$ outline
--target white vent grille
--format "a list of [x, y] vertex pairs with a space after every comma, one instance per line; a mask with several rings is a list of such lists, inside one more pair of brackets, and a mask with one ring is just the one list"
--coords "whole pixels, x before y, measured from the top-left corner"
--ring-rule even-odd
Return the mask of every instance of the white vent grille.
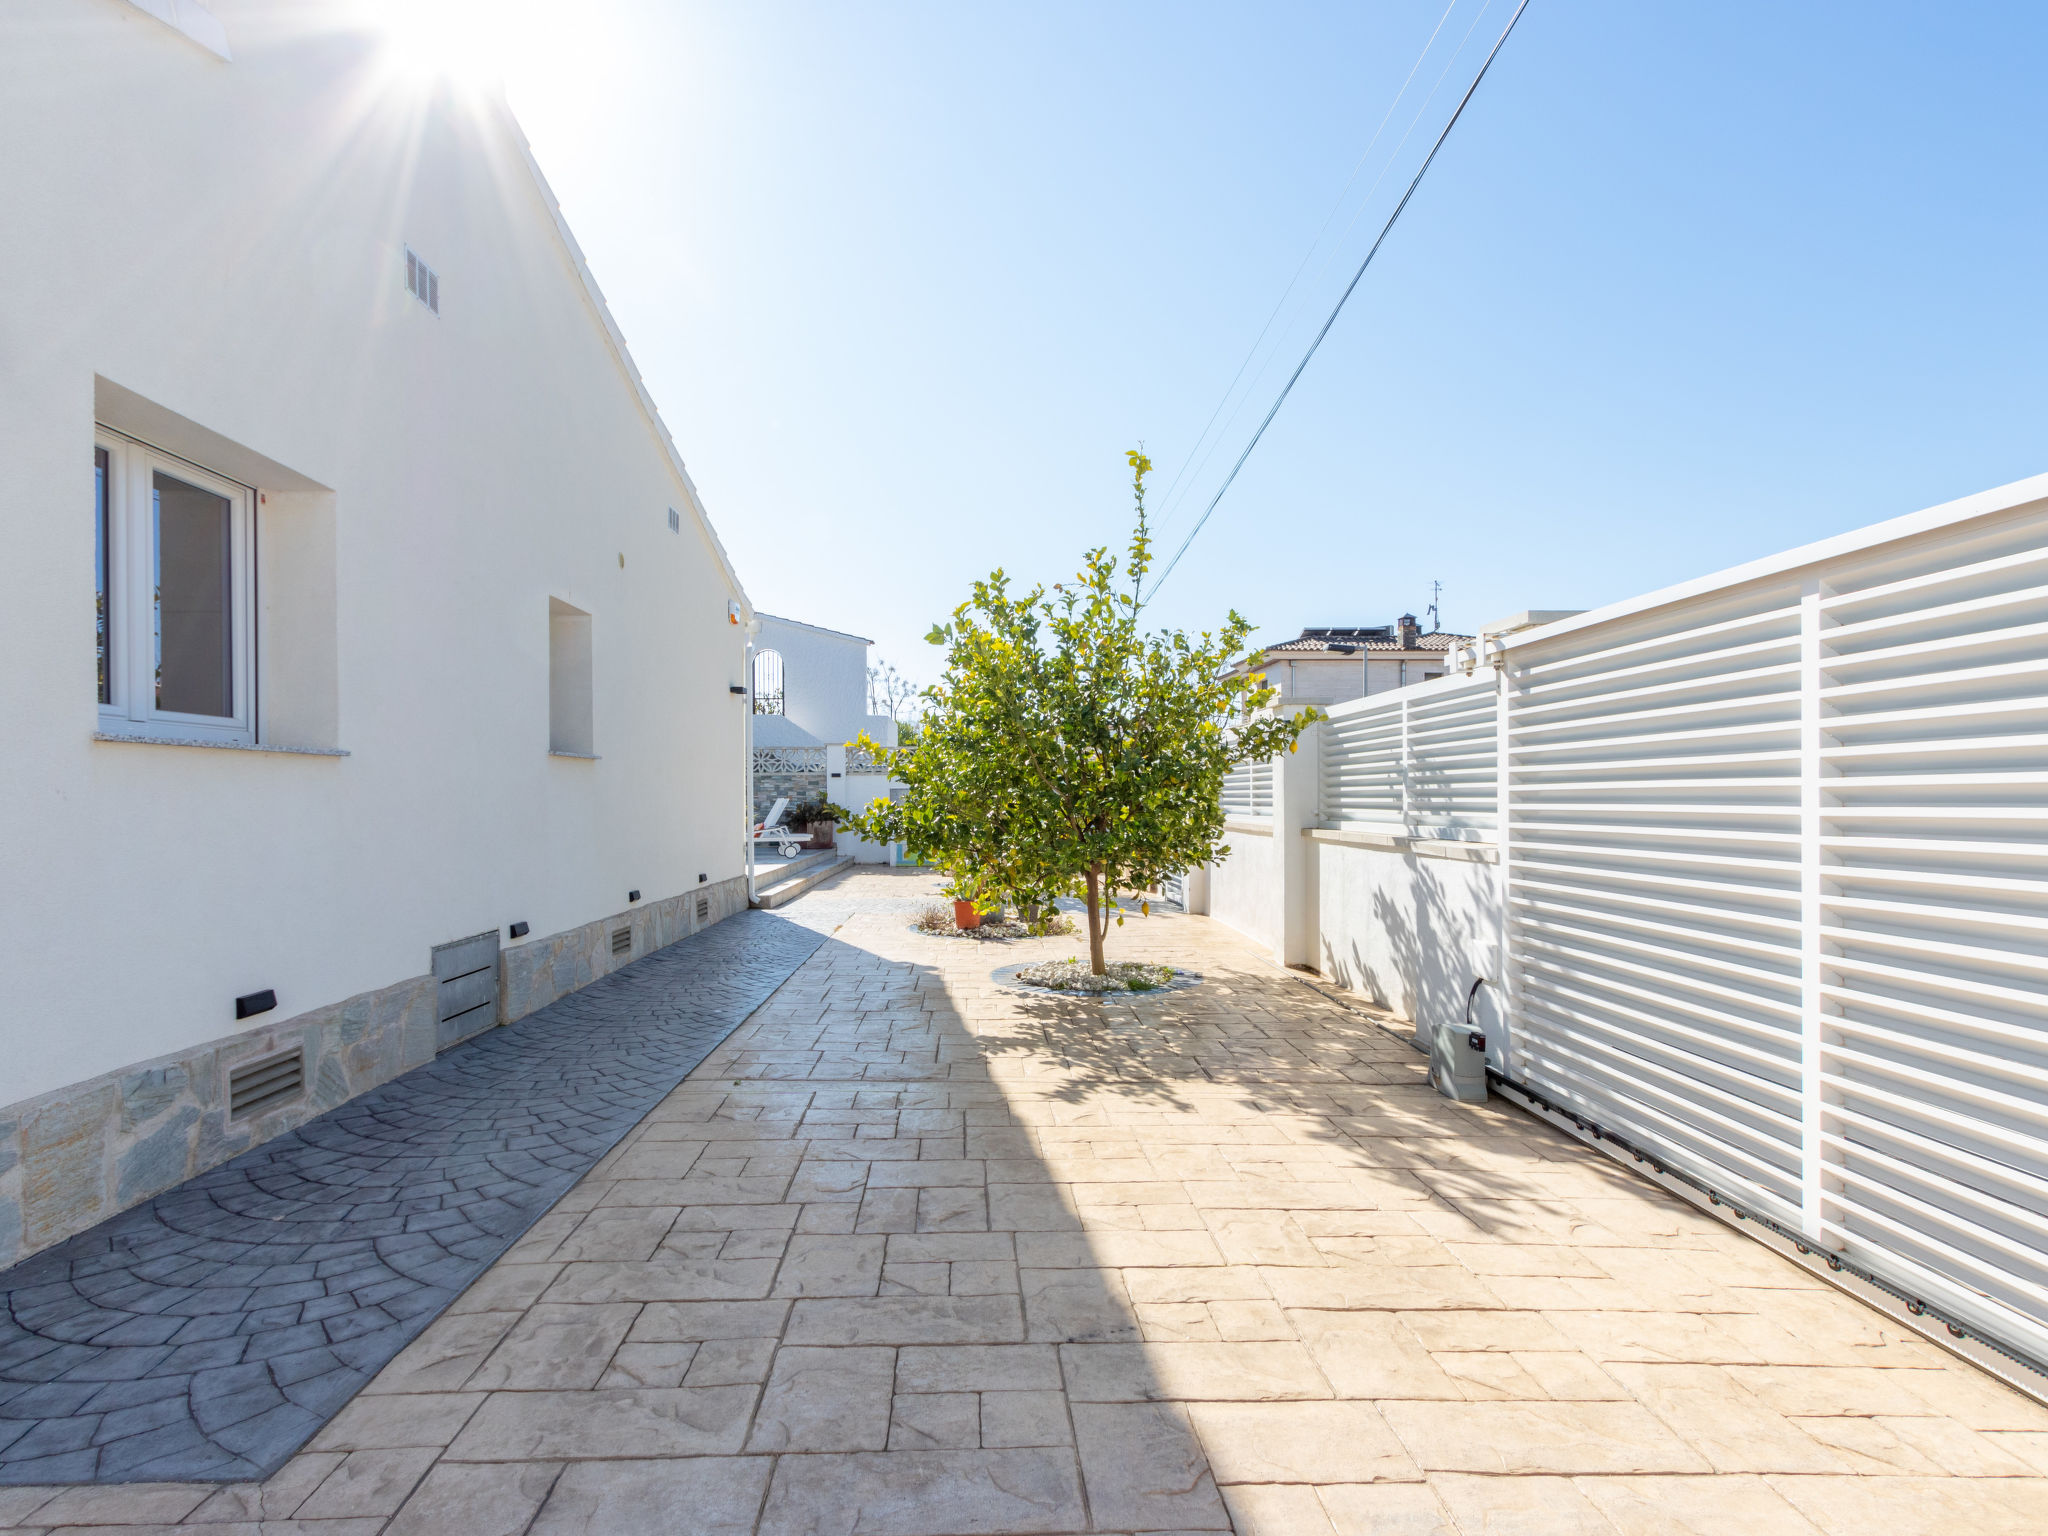
[[710, 905], [708, 898], [700, 896], [696, 899], [695, 908], [696, 920], [700, 922], [706, 921], [709, 915]]
[[632, 946], [632, 931], [629, 926], [617, 928], [611, 931], [610, 940], [611, 953], [615, 956], [631, 954]]
[[681, 525], [680, 514], [676, 508], [670, 507], [667, 511], [667, 522], [671, 533], [679, 533]]
[[230, 1071], [229, 1092], [231, 1119], [257, 1113], [301, 1096], [304, 1088], [304, 1055], [302, 1047], [245, 1064]]
[[439, 297], [438, 274], [423, 261], [408, 247], [405, 252], [407, 283], [408, 292], [435, 314], [439, 314]]

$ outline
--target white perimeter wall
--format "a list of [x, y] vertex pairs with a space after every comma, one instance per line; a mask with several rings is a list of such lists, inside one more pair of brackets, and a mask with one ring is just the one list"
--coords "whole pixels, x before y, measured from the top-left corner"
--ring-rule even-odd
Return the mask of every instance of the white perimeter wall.
[[[829, 796], [838, 804], [851, 811], [863, 811], [875, 800], [889, 798], [889, 781], [886, 776], [846, 774], [842, 779], [830, 782]], [[861, 838], [842, 823], [835, 832], [835, 843], [841, 853], [851, 855], [858, 863], [885, 864], [890, 863], [891, 845]], [[843, 761], [843, 748], [832, 753], [832, 761]]]
[[[624, 909], [634, 887], [649, 901], [742, 872], [742, 634], [726, 617], [734, 590], [554, 228], [507, 120], [382, 74], [365, 40], [327, 29], [336, 13], [320, 3], [214, 0], [235, 54], [231, 64], [117, 0], [13, 0], [0, 63], [0, 194], [11, 236], [0, 244], [0, 526], [6, 545], [0, 675], [0, 1104], [236, 1031], [234, 997], [272, 986], [281, 1018], [429, 970], [429, 945], [525, 919], [536, 938]], [[295, 727], [347, 751], [345, 758], [98, 743], [90, 628], [95, 374], [303, 478], [307, 524], [277, 531], [314, 568], [280, 573], [262, 606], [326, 668], [275, 644], [262, 660], [274, 722], [293, 720], [292, 667], [313, 703]], [[596, 762], [548, 755], [548, 609], [553, 596], [593, 615]], [[405, 292], [407, 243], [440, 270], [438, 318]]]
[[1277, 946], [1280, 941], [1280, 923], [1284, 905], [1282, 897], [1282, 869], [1272, 830], [1251, 830], [1248, 820], [1233, 819], [1225, 825], [1230, 856], [1215, 866], [1209, 889], [1209, 915], [1262, 943]]
[[[1498, 937], [1499, 911], [1496, 869], [1492, 863], [1427, 856], [1414, 851], [1353, 846], [1317, 839], [1310, 842], [1316, 905], [1318, 969], [1336, 985], [1370, 996], [1377, 1004], [1425, 1029], [1461, 1020], [1474, 978], [1492, 973]], [[1473, 1017], [1483, 1020], [1493, 1010], [1483, 991]]]

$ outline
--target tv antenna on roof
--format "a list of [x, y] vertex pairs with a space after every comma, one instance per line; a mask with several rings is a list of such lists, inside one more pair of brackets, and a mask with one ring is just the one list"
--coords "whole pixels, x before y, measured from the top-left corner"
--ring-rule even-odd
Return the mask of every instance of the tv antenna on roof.
[[1441, 626], [1439, 605], [1442, 588], [1442, 581], [1432, 581], [1432, 600], [1426, 610], [1431, 618], [1431, 633], [1440, 632]]

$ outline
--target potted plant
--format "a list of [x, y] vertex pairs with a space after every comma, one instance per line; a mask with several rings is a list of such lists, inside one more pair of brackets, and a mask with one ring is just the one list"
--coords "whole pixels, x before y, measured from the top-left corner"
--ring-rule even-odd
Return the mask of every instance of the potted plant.
[[793, 824], [807, 829], [809, 833], [808, 846], [813, 849], [832, 849], [835, 845], [836, 823], [847, 813], [827, 799], [807, 801], [792, 813]]
[[954, 877], [946, 888], [946, 894], [952, 898], [955, 927], [964, 931], [979, 928], [982, 918], [977, 901], [983, 890], [984, 882], [976, 877], [962, 874]]

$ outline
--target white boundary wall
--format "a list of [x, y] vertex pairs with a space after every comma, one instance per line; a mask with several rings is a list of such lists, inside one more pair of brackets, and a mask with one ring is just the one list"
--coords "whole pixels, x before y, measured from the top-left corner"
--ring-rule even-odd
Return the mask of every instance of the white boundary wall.
[[[1928, 1311], [2036, 1361], [2048, 1360], [2048, 590], [2048, 475], [1647, 597], [1489, 642], [1491, 667], [1339, 708], [1317, 734], [1317, 803], [1304, 810], [1302, 753], [1279, 761], [1270, 854], [1234, 857], [1212, 872], [1212, 912], [1424, 1025], [1460, 1017], [1474, 978], [1494, 980], [1507, 1015], [1478, 1014], [1499, 1071]], [[1298, 845], [1309, 877], [1284, 901], [1287, 851]]]

